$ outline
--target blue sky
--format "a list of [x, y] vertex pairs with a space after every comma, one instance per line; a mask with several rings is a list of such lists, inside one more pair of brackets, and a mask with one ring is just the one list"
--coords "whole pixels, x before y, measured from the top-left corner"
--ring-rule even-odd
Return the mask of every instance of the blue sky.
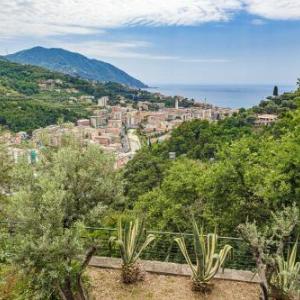
[[129, 0], [62, 0], [57, 2], [48, 0], [4, 0], [0, 14], [0, 54], [10, 53], [38, 45], [48, 47], [59, 47], [78, 52], [90, 57], [97, 58], [111, 63], [147, 83], [215, 84], [220, 83], [241, 84], [245, 83], [256, 84], [293, 84], [300, 75], [300, 0], [294, 0]]

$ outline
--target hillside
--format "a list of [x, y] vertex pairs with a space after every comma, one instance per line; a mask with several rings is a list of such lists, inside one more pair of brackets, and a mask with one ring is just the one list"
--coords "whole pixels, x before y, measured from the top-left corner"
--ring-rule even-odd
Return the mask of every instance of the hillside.
[[[119, 95], [126, 97], [138, 94], [138, 91], [120, 84], [111, 82], [103, 83], [93, 83], [83, 79], [78, 78], [65, 74], [59, 72], [51, 71], [41, 67], [29, 65], [23, 65], [18, 63], [14, 63], [2, 58], [0, 60], [0, 84], [13, 89], [25, 95], [36, 94], [40, 92], [39, 83], [44, 80], [62, 80], [62, 89], [73, 88], [77, 88], [82, 93], [86, 93], [98, 97], [105, 95], [112, 97]], [[29, 85], [33, 88], [30, 90]]]
[[[124, 98], [126, 102], [132, 102], [137, 96], [139, 91], [127, 87], [116, 83], [100, 83], [94, 84], [88, 81], [60, 73], [47, 70], [40, 67], [19, 64], [0, 59], [0, 126], [4, 126], [13, 131], [31, 131], [37, 128], [54, 124], [60, 119], [73, 122], [80, 118], [87, 117], [90, 113], [91, 108], [95, 105], [96, 99], [104, 95], [110, 97], [110, 103], [119, 103], [120, 96]], [[81, 100], [81, 97], [91, 96], [92, 101], [87, 101]]]
[[[236, 233], [237, 226], [245, 220], [256, 220], [259, 225], [270, 220], [270, 211], [280, 210], [284, 205], [289, 205], [294, 202], [299, 206], [300, 186], [299, 172], [300, 168], [300, 142], [299, 138], [300, 102], [300, 84], [298, 90], [265, 100], [257, 106], [247, 110], [241, 109], [239, 113], [218, 122], [209, 122], [205, 120], [195, 120], [184, 123], [172, 131], [171, 138], [163, 142], [142, 148], [126, 166], [124, 172], [124, 190], [126, 198], [126, 208], [138, 215], [145, 215], [150, 228], [155, 228], [155, 230], [184, 232], [188, 230], [191, 210], [200, 223], [204, 224], [206, 229], [213, 230], [216, 226], [223, 235], [231, 235]], [[257, 126], [255, 122], [256, 113], [274, 113], [278, 114], [278, 120], [269, 126]], [[176, 160], [170, 159], [170, 152], [176, 153]]]
[[50, 70], [60, 72], [74, 76], [78, 76], [85, 79], [101, 81], [102, 82], [115, 82], [137, 88], [146, 88], [145, 84], [129, 75], [125, 72], [108, 63], [94, 59], [90, 59], [80, 54], [56, 48], [49, 49], [41, 47], [35, 47], [31, 49], [25, 50], [12, 54], [6, 56], [7, 59], [14, 62], [44, 67]]
[[[79, 118], [86, 117], [90, 115], [97, 102], [97, 99], [103, 96], [109, 96], [109, 105], [130, 105], [137, 107], [137, 101], [147, 101], [151, 104], [149, 109], [158, 109], [157, 103], [163, 102], [168, 107], [174, 107], [175, 98], [170, 96], [162, 99], [156, 95], [145, 90], [135, 89], [118, 83], [112, 82], [103, 83], [99, 82], [94, 82], [58, 72], [51, 71], [41, 67], [14, 63], [0, 57], [0, 125], [5, 126], [9, 129], [15, 131], [31, 131], [37, 128], [47, 126], [56, 123], [58, 119], [62, 118], [66, 121], [74, 122]], [[186, 99], [180, 104], [186, 107], [194, 105], [193, 101]]]

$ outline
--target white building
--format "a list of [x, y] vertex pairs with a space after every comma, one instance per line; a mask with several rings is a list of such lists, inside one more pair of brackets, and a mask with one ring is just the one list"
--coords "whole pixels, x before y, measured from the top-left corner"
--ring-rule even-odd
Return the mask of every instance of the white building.
[[276, 121], [278, 117], [276, 116], [278, 115], [272, 114], [263, 114], [261, 115], [257, 115], [257, 118], [255, 122], [256, 125], [269, 125], [275, 121]]
[[109, 99], [109, 98], [108, 96], [104, 96], [98, 99], [98, 106], [102, 107], [106, 107], [108, 103]]

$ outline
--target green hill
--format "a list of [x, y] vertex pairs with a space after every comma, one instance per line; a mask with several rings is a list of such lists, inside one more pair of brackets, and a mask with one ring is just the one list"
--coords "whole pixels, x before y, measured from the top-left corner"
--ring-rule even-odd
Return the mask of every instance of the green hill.
[[31, 49], [25, 50], [6, 56], [7, 59], [14, 62], [39, 66], [55, 71], [90, 80], [95, 80], [103, 82], [115, 82], [137, 88], [143, 88], [147, 87], [145, 84], [129, 75], [125, 72], [108, 63], [94, 59], [90, 59], [80, 54], [56, 48], [48, 49], [41, 47], [35, 47]]
[[[116, 83], [95, 83], [60, 73], [51, 71], [38, 67], [13, 63], [4, 59], [0, 59], [0, 125], [5, 126], [14, 131], [31, 131], [37, 128], [56, 123], [58, 119], [62, 118], [66, 121], [74, 122], [79, 118], [87, 117], [90, 113], [90, 110], [96, 103], [80, 100], [80, 96], [94, 96], [94, 101], [101, 96], [109, 96], [111, 104], [118, 103], [121, 95], [127, 101], [139, 100], [136, 96], [142, 92]], [[147, 91], [142, 93], [150, 94]]]
[[[0, 58], [0, 125], [5, 126], [9, 129], [15, 131], [31, 131], [37, 128], [56, 123], [58, 119], [62, 119], [73, 122], [79, 118], [88, 117], [96, 103], [98, 98], [105, 96], [109, 96], [109, 104], [114, 105], [119, 104], [123, 105], [132, 104], [135, 108], [138, 101], [146, 101], [151, 102], [150, 109], [154, 110], [158, 109], [157, 103], [163, 101], [166, 107], [173, 107], [175, 102], [175, 98], [171, 96], [167, 97], [162, 100], [156, 95], [145, 90], [131, 88], [126, 85], [113, 82], [108, 82], [104, 83], [92, 81], [57, 72], [51, 71], [44, 68], [30, 65], [24, 65], [11, 62], [4, 58]], [[194, 102], [185, 98], [181, 105], [185, 107], [193, 106]], [[86, 98], [90, 95], [90, 99], [82, 100], [82, 98]]]

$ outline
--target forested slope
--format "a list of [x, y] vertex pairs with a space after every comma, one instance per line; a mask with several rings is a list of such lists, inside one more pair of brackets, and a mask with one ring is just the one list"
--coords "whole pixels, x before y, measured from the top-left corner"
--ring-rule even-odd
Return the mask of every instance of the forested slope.
[[[262, 102], [258, 106], [248, 110], [241, 110], [238, 114], [216, 123], [198, 120], [184, 123], [173, 132], [170, 140], [143, 148], [126, 167], [124, 173], [127, 213], [144, 214], [148, 219], [149, 228], [170, 231], [187, 231], [190, 226], [190, 217], [192, 212], [208, 231], [218, 227], [221, 234], [235, 235], [237, 226], [247, 219], [255, 220], [260, 224], [268, 222], [272, 212], [279, 210], [285, 205], [295, 202], [300, 205], [300, 91], [298, 90], [293, 93], [285, 94]], [[256, 112], [265, 113], [278, 113], [279, 119], [271, 126], [255, 127], [255, 116]], [[176, 152], [176, 160], [169, 160], [169, 152]]]
[[[64, 120], [73, 122], [79, 118], [86, 117], [90, 114], [88, 108], [95, 104], [97, 98], [104, 96], [109, 96], [111, 105], [120, 103], [121, 96], [127, 101], [131, 103], [153, 97], [151, 93], [130, 88], [120, 84], [111, 82], [103, 83], [96, 83], [56, 72], [52, 72], [42, 68], [28, 65], [23, 65], [10, 62], [0, 57], [0, 125], [5, 126], [14, 131], [31, 131], [39, 127], [43, 127], [57, 122], [58, 119], [63, 118]], [[78, 101], [81, 96], [92, 96], [95, 98], [94, 103], [89, 103], [85, 101]], [[52, 85], [50, 81], [55, 81]]]

